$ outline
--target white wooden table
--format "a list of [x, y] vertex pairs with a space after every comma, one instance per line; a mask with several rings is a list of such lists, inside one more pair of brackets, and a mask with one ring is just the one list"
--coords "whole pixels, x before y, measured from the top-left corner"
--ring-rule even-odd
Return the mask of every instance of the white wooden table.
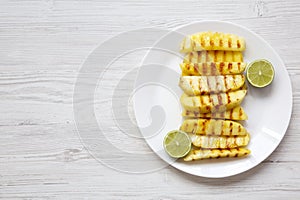
[[[299, 132], [300, 126], [300, 45], [300, 1], [294, 0], [281, 1], [273, 0], [221, 1], [217, 0], [207, 1], [104, 1], [89, 0], [85, 1], [55, 0], [32, 1], [28, 0], [2, 0], [0, 4], [0, 163], [0, 198], [5, 199], [194, 199], [198, 198], [207, 199], [252, 199], [260, 197], [264, 199], [300, 199], [300, 155], [299, 150], [300, 136]], [[151, 173], [139, 174], [124, 173], [107, 167], [94, 159], [85, 149], [78, 136], [74, 120], [72, 103], [74, 86], [79, 69], [90, 52], [106, 39], [121, 32], [144, 27], [157, 27], [167, 29], [205, 19], [211, 19], [231, 21], [247, 27], [260, 35], [273, 46], [285, 63], [293, 85], [293, 112], [289, 128], [282, 142], [273, 154], [257, 167], [240, 175], [222, 179], [207, 179], [185, 174], [169, 166]], [[129, 57], [120, 61], [119, 65], [138, 62], [142, 55]], [[110, 119], [99, 116], [102, 121], [109, 123]], [[107, 91], [112, 87], [106, 79]], [[113, 134], [114, 129], [110, 128], [107, 134]], [[140, 144], [131, 143], [133, 149]], [[150, 162], [159, 162], [158, 158]]]

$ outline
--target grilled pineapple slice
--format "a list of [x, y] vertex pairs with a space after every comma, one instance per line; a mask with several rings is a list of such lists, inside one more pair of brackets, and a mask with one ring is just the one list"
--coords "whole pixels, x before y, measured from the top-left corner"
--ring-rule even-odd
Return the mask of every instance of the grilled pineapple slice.
[[184, 76], [180, 78], [179, 86], [180, 86], [185, 93], [191, 96], [201, 95], [205, 94], [216, 93], [232, 91], [236, 90], [240, 88], [244, 85], [245, 81], [245, 76], [243, 75], [227, 75], [223, 76], [219, 75], [221, 76]]
[[238, 106], [234, 108], [233, 109], [222, 112], [208, 113], [201, 113], [197, 111], [192, 111], [183, 109], [182, 116], [188, 118], [210, 118], [221, 119], [240, 120], [245, 120], [248, 118], [247, 115], [242, 107]]
[[184, 161], [189, 161], [206, 159], [215, 158], [234, 157], [240, 157], [245, 156], [251, 153], [252, 152], [248, 149], [242, 148], [235, 148], [233, 149], [214, 149], [210, 150], [196, 149], [191, 150], [187, 156], [185, 158], [184, 156]]
[[247, 84], [245, 84], [239, 89], [243, 90], [247, 90], [248, 89]]
[[222, 112], [226, 110], [229, 110], [237, 106], [241, 103], [245, 96], [247, 91], [245, 90], [239, 90], [235, 91], [224, 93], [206, 95], [196, 96], [189, 96], [184, 93], [181, 97], [180, 101], [182, 105], [186, 110], [195, 111], [202, 113], [217, 112]]
[[204, 135], [213, 135], [232, 136], [242, 136], [247, 135], [247, 131], [246, 130], [240, 123], [228, 120], [224, 120], [206, 119], [185, 119], [180, 128], [180, 130], [181, 130], [188, 133], [192, 133]]
[[191, 140], [193, 145], [197, 147], [214, 149], [215, 148], [222, 148], [220, 149], [227, 148], [233, 148], [240, 147], [248, 145], [250, 138], [249, 134], [247, 134], [243, 136], [227, 137], [229, 136], [212, 136], [202, 135], [190, 134]]
[[246, 67], [246, 63], [240, 62], [208, 62], [204, 63], [184, 63], [180, 64], [183, 76], [199, 76], [203, 75], [207, 76], [212, 75], [225, 75], [240, 74], [244, 72]]
[[216, 62], [243, 62], [243, 56], [242, 52], [236, 51], [195, 51], [188, 53], [184, 58], [183, 63], [197, 63]]
[[202, 33], [197, 33], [186, 37], [182, 40], [180, 51], [184, 53], [187, 53], [193, 51], [212, 50], [216, 50], [237, 51], [241, 51], [245, 50], [245, 41], [243, 38], [233, 34], [229, 34], [216, 32], [200, 32]]

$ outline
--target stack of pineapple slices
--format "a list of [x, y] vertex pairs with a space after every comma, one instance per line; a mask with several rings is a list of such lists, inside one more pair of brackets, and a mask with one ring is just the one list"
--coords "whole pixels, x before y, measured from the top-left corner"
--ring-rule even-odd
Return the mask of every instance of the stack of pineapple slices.
[[187, 36], [183, 41], [181, 45], [181, 52], [186, 53], [183, 63], [181, 64], [182, 74], [179, 85], [184, 92], [181, 98], [181, 103], [183, 107], [183, 112], [182, 114], [185, 120], [179, 129], [189, 134], [193, 145], [192, 149], [183, 160], [188, 161], [211, 158], [230, 157], [238, 157], [248, 155], [251, 151], [243, 147], [249, 143], [250, 137], [248, 132], [238, 121], [247, 120], [247, 115], [240, 105], [248, 91], [245, 85], [245, 76], [243, 75], [246, 65], [243, 61], [243, 56], [242, 51], [245, 50], [245, 40], [237, 35], [213, 32], [202, 32], [193, 35]]

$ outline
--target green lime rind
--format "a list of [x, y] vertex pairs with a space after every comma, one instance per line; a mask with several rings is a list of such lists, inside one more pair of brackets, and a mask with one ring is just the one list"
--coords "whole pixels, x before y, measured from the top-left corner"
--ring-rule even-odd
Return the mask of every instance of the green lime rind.
[[184, 132], [179, 130], [175, 130], [168, 132], [166, 136], [164, 138], [163, 145], [165, 150], [168, 154], [170, 156], [174, 158], [180, 158], [185, 156], [190, 152], [191, 148], [191, 142], [190, 138], [187, 133]]
[[262, 88], [267, 86], [271, 84], [274, 78], [275, 74], [275, 72], [272, 64], [268, 61], [264, 59], [260, 59], [252, 62], [248, 65], [246, 75], [248, 81], [251, 85], [255, 87]]

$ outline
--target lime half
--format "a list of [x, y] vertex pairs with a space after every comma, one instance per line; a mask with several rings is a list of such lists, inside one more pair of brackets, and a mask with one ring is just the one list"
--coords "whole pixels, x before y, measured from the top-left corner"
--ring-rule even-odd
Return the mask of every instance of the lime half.
[[253, 61], [253, 62], [249, 64], [248, 68], [246, 73], [247, 79], [251, 85], [261, 88], [266, 86], [270, 84], [273, 81], [275, 73], [272, 64], [268, 61], [264, 59], [260, 59], [260, 60]]
[[173, 130], [175, 131], [170, 131], [165, 137], [163, 143], [165, 151], [172, 157], [175, 158], [179, 158], [183, 157], [188, 154], [191, 149], [191, 141], [189, 136], [185, 132], [177, 130]]

